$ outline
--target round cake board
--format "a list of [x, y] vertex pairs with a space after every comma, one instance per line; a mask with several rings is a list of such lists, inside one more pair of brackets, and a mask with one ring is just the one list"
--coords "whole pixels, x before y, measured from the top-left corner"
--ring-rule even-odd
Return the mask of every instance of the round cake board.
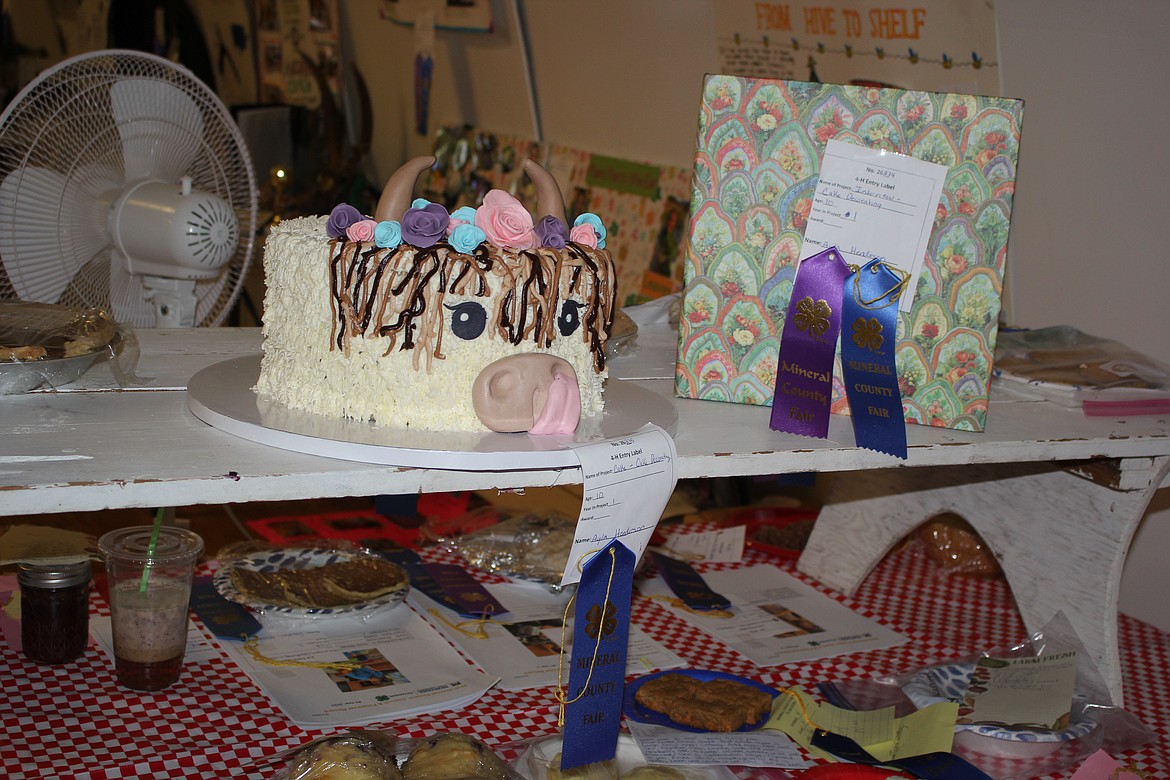
[[197, 418], [218, 429], [242, 438], [282, 449], [352, 461], [396, 466], [471, 471], [496, 471], [565, 468], [581, 465], [569, 446], [628, 436], [650, 422], [673, 434], [678, 419], [670, 400], [636, 384], [612, 378], [605, 385], [605, 410], [600, 419], [584, 419], [574, 435], [538, 435], [469, 431], [431, 431], [402, 427], [380, 426], [372, 422], [349, 419], [333, 419], [297, 410], [263, 398], [253, 390], [259, 376], [261, 355], [253, 354], [217, 363], [198, 372], [188, 383], [188, 407]]

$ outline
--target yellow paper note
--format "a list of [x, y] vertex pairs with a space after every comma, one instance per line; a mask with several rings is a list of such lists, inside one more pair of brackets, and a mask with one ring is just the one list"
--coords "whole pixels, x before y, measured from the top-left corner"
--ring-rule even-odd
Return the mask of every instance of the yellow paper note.
[[815, 728], [849, 737], [877, 759], [885, 761], [926, 753], [950, 751], [958, 705], [950, 702], [937, 703], [903, 718], [894, 718], [894, 707], [865, 711], [848, 710], [814, 700], [800, 688], [792, 688], [777, 699], [771, 716], [765, 726], [785, 733], [807, 750], [824, 757], [833, 758], [810, 744]]
[[894, 720], [894, 738], [891, 742], [865, 746], [868, 752], [879, 760], [887, 761], [936, 752], [951, 752], [958, 704], [950, 702], [938, 702], [904, 717]]

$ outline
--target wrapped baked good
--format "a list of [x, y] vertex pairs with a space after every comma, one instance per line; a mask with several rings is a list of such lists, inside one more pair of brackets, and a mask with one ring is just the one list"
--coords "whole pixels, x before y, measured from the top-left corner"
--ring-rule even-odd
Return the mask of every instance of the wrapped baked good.
[[531, 514], [510, 518], [490, 527], [466, 536], [458, 543], [459, 552], [467, 563], [478, 568], [504, 575], [559, 585], [572, 546], [576, 520], [554, 513], [543, 515]]
[[652, 765], [648, 764], [634, 768], [621, 776], [621, 780], [685, 780], [686, 776], [680, 769], [663, 765]]
[[137, 360], [137, 346], [131, 330], [118, 324], [107, 311], [99, 309], [82, 309], [60, 305], [20, 301], [0, 301], [0, 395], [24, 393], [44, 386], [55, 388], [74, 382], [97, 362], [106, 360], [120, 387], [134, 382], [133, 370]]
[[548, 780], [618, 780], [619, 772], [616, 759], [596, 762], [566, 770], [560, 769], [562, 755], [558, 752], [549, 764], [547, 771]]
[[355, 730], [344, 734], [314, 740], [298, 750], [289, 765], [286, 780], [401, 780], [402, 774], [398, 767], [396, 753], [396, 737], [380, 732]]
[[479, 778], [490, 780], [518, 780], [519, 776], [502, 760], [482, 742], [468, 735], [459, 733], [445, 733], [425, 739], [415, 746], [402, 766], [403, 780], [473, 780]]

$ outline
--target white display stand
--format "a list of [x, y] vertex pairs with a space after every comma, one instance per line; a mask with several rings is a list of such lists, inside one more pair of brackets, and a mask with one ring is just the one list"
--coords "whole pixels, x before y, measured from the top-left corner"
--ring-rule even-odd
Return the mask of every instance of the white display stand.
[[[833, 473], [833, 488], [800, 564], [801, 570], [834, 587], [852, 591], [885, 552], [919, 522], [944, 509], [961, 513], [978, 529], [1000, 560], [1029, 630], [1037, 630], [1059, 610], [1065, 612], [1120, 704], [1121, 690], [1116, 617], [1122, 567], [1131, 539], [1154, 492], [1170, 468], [1170, 421], [1165, 417], [1096, 418], [1044, 401], [992, 400], [986, 431], [980, 434], [910, 425], [906, 461], [855, 446], [849, 417], [832, 415], [828, 439], [812, 439], [770, 431], [768, 408], [674, 398], [670, 331], [658, 324], [639, 332], [635, 346], [610, 363], [611, 375], [652, 395], [678, 417], [674, 430], [679, 478], [761, 475], [812, 472]], [[20, 515], [122, 508], [533, 487], [581, 482], [578, 466], [520, 465], [518, 458], [545, 454], [491, 451], [491, 470], [459, 470], [443, 455], [432, 466], [400, 467], [315, 455], [262, 444], [206, 424], [188, 410], [188, 381], [205, 368], [260, 352], [259, 329], [140, 330], [139, 384], [124, 389], [95, 369], [66, 392], [40, 392], [0, 398], [0, 490], [5, 495], [0, 514]]]
[[490, 431], [434, 431], [378, 425], [367, 421], [325, 418], [258, 397], [254, 390], [259, 373], [261, 355], [255, 354], [221, 362], [199, 371], [188, 383], [188, 406], [196, 417], [223, 431], [257, 443], [293, 451], [367, 463], [407, 467], [481, 471], [571, 468], [581, 465], [569, 446], [627, 436], [650, 422], [672, 433], [678, 419], [668, 399], [633, 383], [611, 378], [605, 386], [605, 413], [598, 419], [583, 419], [576, 434], [562, 436], [495, 433]]

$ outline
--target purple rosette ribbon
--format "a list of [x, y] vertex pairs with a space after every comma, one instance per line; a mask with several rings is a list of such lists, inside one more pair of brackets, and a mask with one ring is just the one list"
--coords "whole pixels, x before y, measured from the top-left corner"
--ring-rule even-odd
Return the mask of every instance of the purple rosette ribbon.
[[412, 245], [419, 248], [427, 248], [432, 246], [444, 237], [449, 220], [449, 215], [446, 208], [439, 204], [429, 203], [422, 208], [412, 208], [407, 210], [401, 221], [403, 240]]
[[344, 238], [350, 226], [364, 219], [362, 213], [352, 205], [343, 202], [334, 207], [328, 218], [326, 228], [327, 235], [332, 239]]
[[539, 246], [563, 250], [569, 237], [569, 229], [562, 219], [552, 215], [546, 215], [536, 223], [534, 230]]
[[844, 282], [849, 270], [837, 248], [831, 247], [800, 261], [782, 333], [770, 422], [770, 429], [817, 438], [827, 438], [831, 403], [835, 353], [840, 328]]

